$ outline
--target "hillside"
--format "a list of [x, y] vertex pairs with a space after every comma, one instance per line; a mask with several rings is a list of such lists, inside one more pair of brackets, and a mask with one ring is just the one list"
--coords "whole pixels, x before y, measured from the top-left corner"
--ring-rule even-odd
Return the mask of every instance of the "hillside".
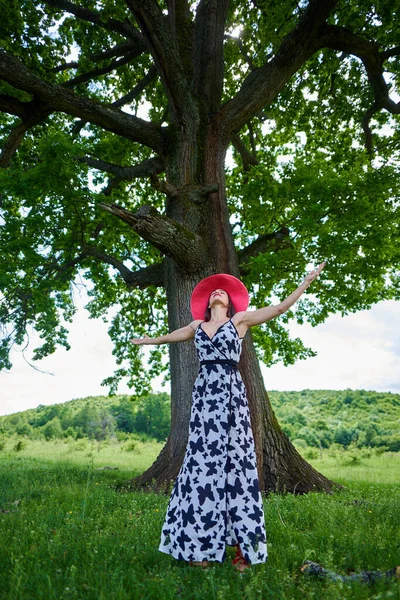
[[[323, 448], [336, 444], [346, 448], [351, 444], [361, 447], [374, 447], [395, 452], [400, 451], [399, 394], [347, 389], [342, 391], [332, 390], [305, 390], [297, 392], [270, 391], [269, 395], [279, 421], [284, 430], [296, 445]], [[162, 441], [166, 439], [170, 424], [170, 398], [165, 392], [141, 398], [126, 396], [102, 396], [82, 398], [59, 404], [39, 407], [10, 415], [0, 417], [0, 435], [7, 436], [15, 434], [24, 435], [32, 439], [72, 438], [89, 437], [101, 440], [114, 435], [121, 439], [132, 433]]]

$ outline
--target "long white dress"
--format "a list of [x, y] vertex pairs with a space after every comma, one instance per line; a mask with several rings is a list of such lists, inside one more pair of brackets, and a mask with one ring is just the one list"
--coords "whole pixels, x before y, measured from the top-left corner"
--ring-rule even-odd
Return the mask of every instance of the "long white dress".
[[233, 322], [229, 320], [222, 324], [211, 339], [199, 325], [196, 330], [194, 340], [200, 363], [199, 374], [194, 382], [188, 444], [183, 462], [172, 491], [162, 529], [159, 550], [180, 560], [191, 561], [207, 560], [221, 562], [226, 559], [226, 545], [232, 546], [238, 543], [247, 562], [252, 564], [267, 562], [267, 548], [263, 505], [259, 484], [253, 435], [245, 387], [239, 371], [235, 366], [239, 360], [242, 349], [242, 341]]

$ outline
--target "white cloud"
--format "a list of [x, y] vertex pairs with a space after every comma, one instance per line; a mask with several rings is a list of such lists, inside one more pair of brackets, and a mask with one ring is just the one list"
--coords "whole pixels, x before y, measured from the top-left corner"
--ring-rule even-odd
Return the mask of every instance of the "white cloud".
[[381, 391], [400, 392], [400, 371], [399, 348], [397, 332], [400, 328], [400, 303], [393, 301], [384, 301], [367, 310], [343, 316], [333, 315], [324, 323], [314, 328], [307, 324], [301, 325], [293, 324], [290, 328], [291, 336], [300, 338], [317, 352], [317, 356], [287, 367], [276, 365], [269, 368], [262, 366], [262, 370], [267, 389], [285, 390], [318, 389], [344, 389], [348, 388]]

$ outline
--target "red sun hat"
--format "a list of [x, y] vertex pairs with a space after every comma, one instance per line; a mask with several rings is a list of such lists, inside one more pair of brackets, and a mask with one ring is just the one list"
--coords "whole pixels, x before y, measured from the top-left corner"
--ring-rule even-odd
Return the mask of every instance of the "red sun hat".
[[236, 312], [246, 310], [249, 303], [249, 295], [247, 290], [243, 283], [237, 278], [229, 274], [222, 273], [209, 276], [201, 280], [195, 287], [191, 295], [190, 304], [191, 311], [194, 319], [203, 319], [208, 303], [211, 292], [215, 289], [219, 288], [225, 290], [229, 296]]

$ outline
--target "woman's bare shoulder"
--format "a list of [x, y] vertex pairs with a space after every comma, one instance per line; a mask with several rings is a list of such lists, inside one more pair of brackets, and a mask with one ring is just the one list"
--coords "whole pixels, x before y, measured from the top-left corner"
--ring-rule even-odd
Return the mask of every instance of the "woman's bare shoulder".
[[201, 319], [198, 319], [194, 320], [188, 325], [195, 331], [199, 324], [202, 323], [203, 320]]
[[233, 316], [231, 320], [236, 325], [240, 324], [243, 321], [247, 311], [237, 311]]

